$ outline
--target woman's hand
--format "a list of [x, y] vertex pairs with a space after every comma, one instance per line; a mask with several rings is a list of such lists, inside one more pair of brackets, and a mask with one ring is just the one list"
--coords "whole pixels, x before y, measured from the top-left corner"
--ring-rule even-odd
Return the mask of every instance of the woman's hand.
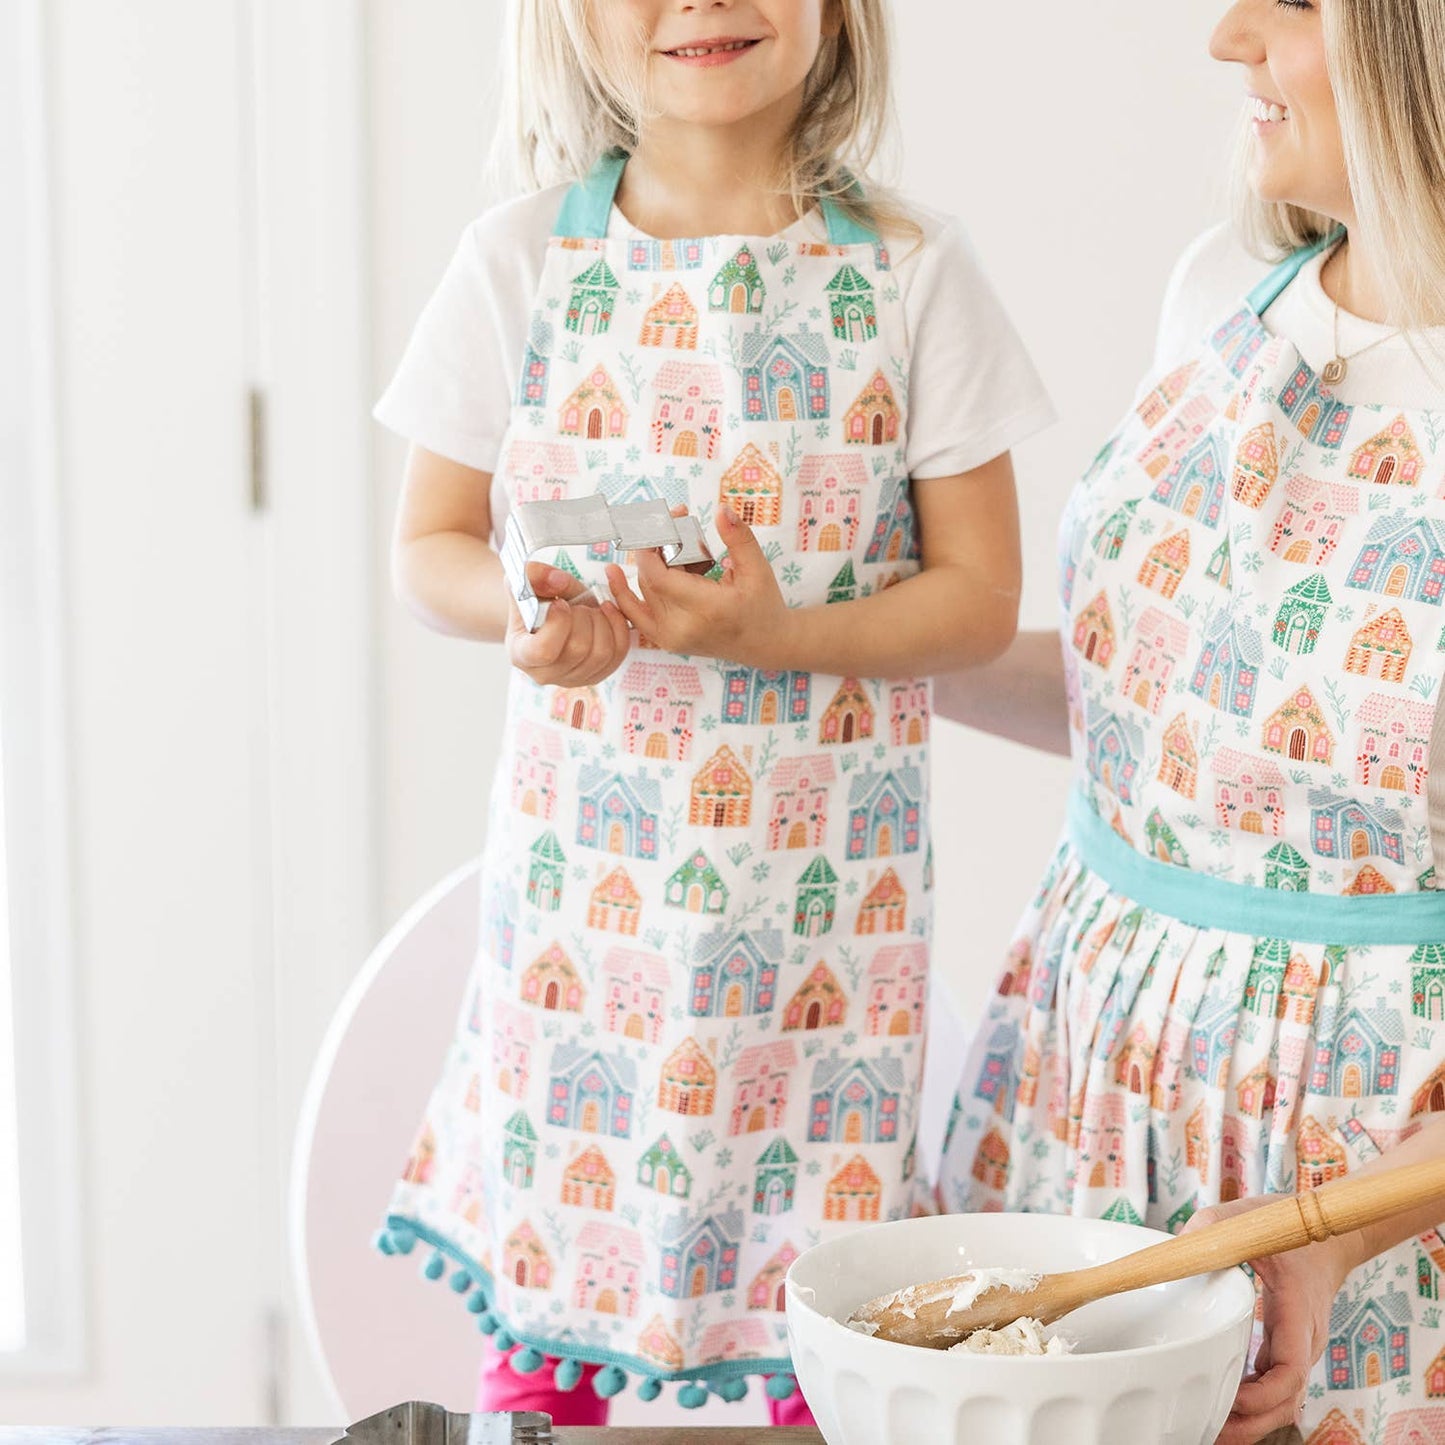
[[[1249, 1262], [1261, 1284], [1263, 1296], [1263, 1336], [1252, 1373], [1240, 1384], [1232, 1411], [1216, 1445], [1253, 1445], [1300, 1419], [1310, 1372], [1327, 1347], [1331, 1307], [1349, 1272], [1358, 1264], [1353, 1237], [1344, 1235], [1286, 1253]], [[1186, 1232], [1277, 1201], [1282, 1196], [1267, 1195], [1200, 1210], [1189, 1222]]]
[[528, 578], [536, 597], [551, 602], [545, 620], [535, 633], [528, 632], [514, 602], [511, 607], [506, 642], [509, 661], [538, 684], [570, 687], [594, 684], [608, 677], [627, 657], [631, 643], [631, 631], [625, 617], [613, 602], [600, 602], [579, 580], [564, 571], [537, 562], [528, 565]]
[[668, 567], [656, 549], [637, 553], [637, 579], [641, 595], [634, 593], [620, 567], [610, 566], [606, 571], [614, 600], [629, 623], [658, 647], [677, 654], [706, 656], [767, 668], [770, 653], [789, 626], [791, 614], [772, 569], [752, 530], [724, 505], [717, 514], [718, 533], [726, 549], [722, 578], [713, 580]]

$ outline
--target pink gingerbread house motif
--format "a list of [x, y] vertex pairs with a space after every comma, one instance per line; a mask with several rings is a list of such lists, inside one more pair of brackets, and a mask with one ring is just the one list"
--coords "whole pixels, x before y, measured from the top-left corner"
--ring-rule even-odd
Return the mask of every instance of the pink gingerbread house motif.
[[930, 709], [929, 702], [929, 685], [927, 680], [915, 679], [904, 682], [894, 682], [889, 685], [889, 730], [891, 744], [896, 747], [909, 747], [920, 746], [928, 741]]
[[1136, 412], [1142, 422], [1152, 430], [1164, 421], [1169, 412], [1185, 393], [1197, 369], [1198, 361], [1192, 361], [1166, 375], [1143, 399], [1136, 408]]
[[1291, 761], [1330, 764], [1333, 758], [1334, 740], [1322, 710], [1307, 687], [1301, 686], [1265, 722], [1261, 745], [1268, 751], [1287, 756]]
[[1154, 1064], [1154, 1072], [1150, 1090], [1151, 1107], [1158, 1111], [1173, 1113], [1179, 1108], [1183, 1098], [1182, 1090], [1184, 1063], [1188, 1050], [1191, 1025], [1188, 1019], [1172, 1012], [1163, 1031]]
[[720, 442], [724, 389], [721, 370], [713, 363], [666, 362], [658, 371], [653, 384], [654, 402], [650, 432], [653, 453], [713, 460]]
[[785, 1276], [800, 1252], [789, 1242], [785, 1242], [752, 1281], [748, 1288], [748, 1309], [784, 1313], [786, 1306]]
[[523, 1001], [550, 1011], [581, 1013], [587, 992], [573, 963], [561, 946], [554, 942], [547, 947], [521, 975], [521, 997]]
[[1297, 474], [1285, 482], [1283, 503], [1270, 535], [1269, 549], [1287, 562], [1316, 567], [1322, 566], [1336, 549], [1348, 519], [1359, 512], [1358, 489]]
[[868, 968], [865, 987], [867, 1000], [867, 1033], [872, 1036], [916, 1036], [921, 1033], [927, 992], [927, 948], [922, 942], [879, 948]]
[[601, 969], [606, 1031], [652, 1044], [660, 1042], [664, 1023], [670, 976], [668, 967], [664, 960], [652, 954], [627, 948], [613, 948], [607, 953]]
[[1151, 1084], [1156, 1055], [1155, 1045], [1144, 1025], [1140, 1025], [1135, 1029], [1116, 1058], [1113, 1076], [1115, 1083], [1127, 1089], [1131, 1094], [1142, 1096], [1151, 1092]]
[[771, 1335], [759, 1319], [744, 1318], [735, 1321], [713, 1325], [704, 1331], [700, 1348], [701, 1359], [711, 1364], [733, 1360], [759, 1358], [773, 1351]]
[[1283, 830], [1285, 778], [1279, 768], [1266, 759], [1252, 758], [1232, 748], [1221, 748], [1215, 757], [1216, 790], [1216, 817], [1221, 827], [1270, 836], [1280, 836]]
[[480, 1167], [469, 1162], [462, 1170], [458, 1178], [452, 1202], [452, 1211], [474, 1227], [478, 1226], [485, 1203], [485, 1188]]
[[549, 711], [551, 718], [575, 730], [596, 733], [601, 733], [605, 716], [596, 688], [585, 686], [570, 688], [558, 688], [553, 691]]
[[1434, 721], [1434, 705], [1376, 693], [1368, 696], [1358, 711], [1360, 729], [1357, 747], [1357, 781], [1366, 785], [1420, 795], [1424, 792], [1428, 775], [1430, 738]]
[[1246, 1174], [1247, 1125], [1243, 1120], [1233, 1115], [1225, 1117], [1221, 1130], [1221, 1141], [1220, 1200], [1225, 1203], [1232, 1202], [1245, 1194]]
[[820, 718], [819, 741], [824, 744], [850, 744], [873, 736], [874, 722], [872, 701], [867, 691], [857, 678], [845, 678]]
[[1236, 1086], [1236, 1106], [1241, 1116], [1257, 1120], [1261, 1119], [1265, 1112], [1273, 1108], [1276, 1096], [1276, 1081], [1265, 1062], [1261, 1061]]
[[697, 668], [689, 665], [635, 662], [626, 667], [621, 680], [623, 715], [623, 746], [629, 754], [661, 760], [684, 761], [691, 757], [697, 700], [703, 696], [703, 690]]
[[734, 1094], [728, 1134], [733, 1135], [782, 1128], [786, 1116], [790, 1073], [798, 1067], [798, 1053], [791, 1042], [785, 1040], [743, 1049], [734, 1067]]
[[1108, 1091], [1089, 1093], [1085, 1104], [1079, 1138], [1079, 1171], [1091, 1188], [1119, 1188], [1124, 1184], [1126, 1165], [1124, 1146], [1124, 1131], [1127, 1115], [1126, 1101], [1122, 1095]]
[[1185, 1127], [1186, 1165], [1197, 1172], [1201, 1184], [1207, 1186], [1210, 1180], [1212, 1152], [1208, 1121], [1204, 1105], [1200, 1102], [1190, 1115]]
[[1215, 406], [1206, 395], [1196, 395], [1186, 402], [1165, 428], [1157, 432], [1139, 455], [1138, 461], [1151, 478], [1157, 481], [1175, 469], [1201, 438], [1216, 414]]
[[794, 487], [798, 500], [798, 525], [797, 546], [800, 551], [849, 552], [854, 548], [861, 525], [861, 499], [868, 482], [868, 473], [862, 458], [855, 453], [840, 455], [811, 455], [803, 461]]
[[1183, 622], [1153, 607], [1144, 610], [1139, 622], [1136, 644], [1124, 673], [1123, 692], [1138, 706], [1155, 716], [1161, 710], [1175, 666], [1189, 644], [1189, 630]]
[[498, 1001], [492, 1008], [492, 1034], [491, 1047], [493, 1067], [497, 1070], [498, 1089], [514, 1098], [524, 1098], [530, 1074], [530, 1052], [535, 1039], [533, 1017], [514, 1006]]
[[641, 1273], [644, 1255], [641, 1236], [633, 1230], [593, 1220], [583, 1227], [577, 1238], [578, 1264], [572, 1303], [578, 1309], [630, 1318], [635, 1316], [641, 1297]]
[[550, 1287], [553, 1270], [552, 1260], [530, 1222], [524, 1221], [508, 1236], [504, 1246], [504, 1278], [517, 1288], [545, 1290]]
[[559, 419], [559, 431], [566, 436], [582, 437], [590, 441], [620, 439], [626, 435], [628, 412], [618, 388], [603, 366], [599, 365], [590, 372], [563, 404]]
[[517, 744], [514, 759], [511, 801], [514, 810], [546, 820], [553, 820], [557, 799], [557, 768], [564, 756], [561, 740], [554, 731], [531, 721], [523, 721], [517, 729]]
[[821, 847], [825, 841], [827, 826], [828, 788], [837, 779], [832, 759], [824, 754], [805, 757], [786, 758], [775, 767], [769, 779], [772, 796], [770, 807], [768, 849]]
[[578, 480], [580, 474], [574, 449], [570, 445], [517, 440], [508, 449], [507, 470], [513, 481], [514, 501], [521, 503], [539, 501], [559, 500], [567, 496], [572, 484]]
[[1107, 670], [1112, 660], [1116, 645], [1116, 635], [1106, 592], [1101, 591], [1086, 605], [1077, 618], [1073, 634], [1073, 647], [1083, 659]]

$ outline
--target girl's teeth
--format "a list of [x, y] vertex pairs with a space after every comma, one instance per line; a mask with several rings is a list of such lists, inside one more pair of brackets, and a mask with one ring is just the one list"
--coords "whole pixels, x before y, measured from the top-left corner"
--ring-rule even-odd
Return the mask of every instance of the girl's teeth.
[[671, 53], [688, 58], [698, 57], [721, 51], [730, 51], [743, 49], [752, 42], [740, 41], [718, 46], [680, 48]]

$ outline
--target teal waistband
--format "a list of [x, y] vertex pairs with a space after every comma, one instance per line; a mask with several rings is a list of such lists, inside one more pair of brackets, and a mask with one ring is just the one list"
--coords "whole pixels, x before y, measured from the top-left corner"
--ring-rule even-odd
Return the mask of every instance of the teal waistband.
[[1346, 946], [1421, 945], [1445, 941], [1445, 891], [1352, 897], [1284, 891], [1233, 882], [1172, 865], [1140, 853], [1117, 834], [1095, 811], [1085, 793], [1075, 788], [1069, 803], [1069, 828], [1073, 845], [1082, 862], [1116, 891], [1151, 910], [1195, 926], [1296, 942]]

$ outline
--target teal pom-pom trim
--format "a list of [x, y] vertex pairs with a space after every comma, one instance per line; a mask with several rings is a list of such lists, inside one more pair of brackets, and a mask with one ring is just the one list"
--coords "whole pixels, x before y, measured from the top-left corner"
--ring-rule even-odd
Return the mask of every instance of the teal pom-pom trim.
[[765, 1387], [766, 1393], [772, 1400], [783, 1401], [789, 1399], [796, 1393], [797, 1385], [795, 1378], [789, 1375], [775, 1375], [768, 1379]]
[[678, 1404], [687, 1409], [694, 1409], [702, 1407], [707, 1402], [708, 1392], [704, 1386], [696, 1383], [689, 1383], [680, 1389], [678, 1395]]
[[391, 1239], [390, 1232], [383, 1228], [377, 1232], [373, 1242], [378, 1251], [387, 1256], [394, 1255], [396, 1251]]
[[500, 1328], [500, 1322], [497, 1317], [489, 1313], [483, 1313], [478, 1320], [478, 1326], [481, 1332], [493, 1336]]
[[654, 1377], [643, 1379], [639, 1384], [637, 1390], [638, 1397], [645, 1402], [652, 1402], [660, 1396], [663, 1388], [662, 1381]]
[[513, 1348], [516, 1342], [513, 1336], [504, 1329], [499, 1328], [493, 1336], [493, 1344], [498, 1351], [505, 1352]]
[[391, 1241], [396, 1250], [402, 1254], [410, 1254], [417, 1243], [417, 1236], [412, 1230], [404, 1228], [392, 1228], [391, 1233]]
[[525, 1347], [512, 1354], [508, 1360], [514, 1372], [523, 1375], [535, 1374], [542, 1369], [546, 1362], [544, 1355], [533, 1347]]
[[470, 1295], [466, 1302], [466, 1309], [473, 1314], [482, 1314], [488, 1310], [489, 1302], [486, 1292], [479, 1288]]
[[599, 1371], [593, 1382], [594, 1391], [601, 1399], [609, 1399], [621, 1392], [627, 1386], [627, 1374], [617, 1365], [609, 1365]]
[[453, 1291], [459, 1294], [464, 1293], [470, 1288], [472, 1282], [470, 1274], [466, 1271], [459, 1269], [453, 1273], [449, 1281], [450, 1287]]
[[573, 1358], [559, 1361], [554, 1372], [554, 1385], [560, 1391], [567, 1392], [576, 1388], [583, 1376], [583, 1363]]
[[746, 1397], [748, 1386], [745, 1378], [738, 1378], [725, 1381], [716, 1386], [716, 1393], [725, 1401], [732, 1403], [739, 1402]]
[[439, 1252], [435, 1252], [427, 1260], [423, 1268], [423, 1274], [428, 1280], [435, 1281], [442, 1277], [446, 1268], [444, 1256]]

